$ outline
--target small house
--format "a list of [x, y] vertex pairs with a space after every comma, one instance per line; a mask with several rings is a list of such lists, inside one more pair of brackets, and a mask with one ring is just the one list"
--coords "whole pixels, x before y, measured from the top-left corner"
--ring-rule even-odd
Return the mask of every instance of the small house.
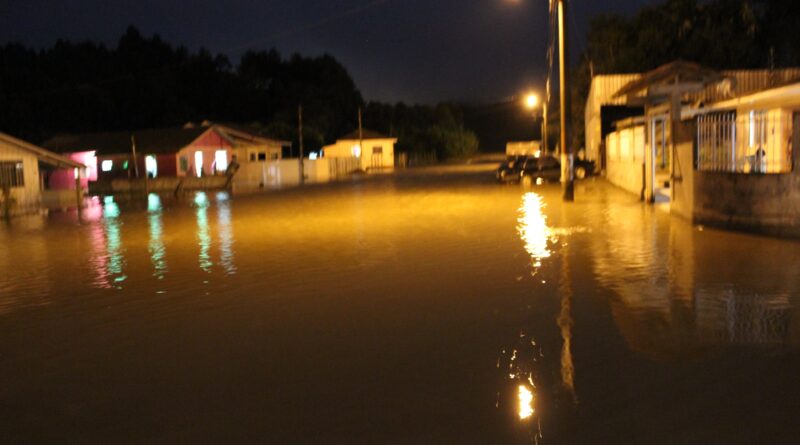
[[[234, 156], [238, 163], [250, 162], [257, 163], [277, 160], [282, 157], [283, 147], [291, 143], [268, 138], [246, 128], [205, 122], [200, 125], [188, 124], [182, 127], [119, 132], [84, 134], [66, 134], [58, 135], [45, 142], [45, 146], [87, 166], [87, 174], [83, 184], [84, 188], [91, 182], [124, 178], [193, 177], [224, 175]], [[63, 184], [68, 178], [56, 177], [52, 181]]]
[[389, 168], [394, 168], [394, 148], [398, 139], [383, 135], [374, 131], [364, 129], [360, 131], [357, 130], [341, 138], [334, 144], [323, 147], [322, 154], [323, 158], [356, 158], [360, 160], [361, 169], [365, 171], [369, 170]]
[[[73, 185], [80, 176], [84, 166], [80, 163], [3, 133], [0, 134], [0, 215], [7, 216], [36, 212], [42, 208], [44, 201], [52, 200], [59, 201], [59, 191], [47, 189], [45, 179], [50, 175], [57, 173], [63, 173], [72, 178]], [[68, 193], [72, 206], [78, 205], [81, 198], [80, 194]]]

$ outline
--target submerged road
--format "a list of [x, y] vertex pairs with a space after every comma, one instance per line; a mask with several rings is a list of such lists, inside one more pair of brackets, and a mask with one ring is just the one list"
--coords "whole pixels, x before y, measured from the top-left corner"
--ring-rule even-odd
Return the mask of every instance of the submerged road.
[[495, 184], [491, 172], [483, 167], [450, 167], [417, 170], [255, 196], [197, 193], [180, 200], [164, 197], [98, 198], [80, 221], [74, 213], [17, 219], [0, 227], [0, 425], [2, 443], [169, 443], [374, 444], [741, 443], [796, 443], [800, 433], [800, 252], [799, 242], [717, 231], [688, 224], [595, 178], [578, 183], [575, 203], [563, 205], [558, 184], [527, 188]]

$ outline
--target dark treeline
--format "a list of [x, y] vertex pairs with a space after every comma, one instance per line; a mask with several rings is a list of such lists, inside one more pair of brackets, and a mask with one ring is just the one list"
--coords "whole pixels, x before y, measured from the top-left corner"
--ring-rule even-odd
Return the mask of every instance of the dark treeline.
[[574, 76], [576, 88], [573, 95], [573, 108], [576, 120], [576, 129], [582, 134], [583, 111], [592, 74], [631, 73], [644, 72], [678, 59], [689, 60], [714, 69], [751, 69], [777, 67], [800, 66], [800, 35], [796, 29], [800, 21], [800, 0], [667, 0], [661, 4], [644, 8], [632, 17], [617, 15], [601, 15], [591, 21], [584, 54]]
[[[303, 106], [304, 140], [308, 150], [314, 150], [357, 127], [358, 108], [365, 106], [362, 96], [346, 69], [331, 56], [305, 57], [298, 55], [283, 57], [275, 50], [245, 53], [236, 66], [225, 56], [212, 54], [206, 50], [191, 52], [183, 47], [174, 47], [157, 36], [145, 37], [131, 26], [113, 49], [91, 42], [76, 43], [57, 41], [51, 49], [35, 50], [15, 42], [0, 46], [0, 130], [38, 143], [59, 132], [127, 131], [135, 129], [174, 126], [206, 120], [254, 125], [271, 136], [297, 142], [298, 104]], [[365, 126], [401, 136], [400, 149], [422, 152], [436, 151], [440, 156], [452, 156], [475, 150], [478, 146], [473, 134], [465, 129], [459, 108], [448, 104], [435, 107], [370, 103], [365, 110]]]

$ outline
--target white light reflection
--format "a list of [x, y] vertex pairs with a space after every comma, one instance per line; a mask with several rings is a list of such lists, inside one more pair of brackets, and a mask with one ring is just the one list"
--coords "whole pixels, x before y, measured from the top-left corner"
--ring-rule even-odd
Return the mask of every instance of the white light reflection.
[[148, 219], [150, 231], [150, 238], [148, 248], [154, 270], [153, 276], [160, 280], [164, 278], [167, 268], [165, 256], [166, 250], [163, 239], [162, 206], [160, 196], [154, 193], [148, 194], [148, 211], [149, 215]]
[[213, 265], [210, 255], [211, 239], [210, 228], [208, 220], [208, 210], [209, 202], [206, 193], [202, 192], [197, 192], [194, 202], [197, 206], [196, 216], [198, 229], [197, 236], [198, 244], [200, 249], [198, 258], [200, 267], [204, 272], [210, 272]]

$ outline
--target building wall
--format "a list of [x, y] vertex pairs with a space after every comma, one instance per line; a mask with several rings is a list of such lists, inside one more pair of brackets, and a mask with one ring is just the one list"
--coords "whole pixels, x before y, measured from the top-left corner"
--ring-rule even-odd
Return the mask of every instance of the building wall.
[[694, 196], [694, 222], [725, 228], [751, 231], [768, 234], [785, 236], [800, 237], [800, 176], [795, 172], [788, 174], [779, 174], [757, 175], [729, 173], [699, 172], [695, 173]]
[[[11, 189], [11, 198], [16, 203], [12, 206], [11, 213], [14, 214], [26, 213], [40, 209], [41, 199], [41, 187], [38, 162], [37, 157], [31, 153], [0, 141], [0, 161], [22, 161], [23, 165], [24, 187], [16, 187]], [[2, 206], [0, 206], [0, 214], [3, 214]], [[0, 193], [0, 200], [3, 198]]]
[[[394, 151], [395, 139], [365, 139], [363, 142], [363, 149], [359, 149], [359, 140], [340, 140], [335, 144], [327, 146], [323, 148], [323, 157], [328, 158], [342, 158], [359, 157], [362, 170], [366, 170], [380, 168], [394, 168]], [[383, 152], [379, 155], [372, 155], [374, 147], [381, 147]], [[356, 154], [360, 156], [353, 156]]]
[[606, 139], [607, 157], [606, 178], [613, 184], [625, 190], [642, 197], [644, 185], [645, 133], [644, 124], [617, 131], [608, 135]]
[[[590, 90], [585, 109], [585, 147], [587, 159], [598, 161], [600, 160], [600, 145], [602, 142], [602, 131], [601, 110], [603, 105], [626, 105], [626, 99], [613, 97], [621, 88], [631, 81], [638, 80], [642, 74], [620, 74], [618, 75], [603, 75], [595, 76], [592, 80]], [[600, 161], [596, 163], [600, 166]]]

